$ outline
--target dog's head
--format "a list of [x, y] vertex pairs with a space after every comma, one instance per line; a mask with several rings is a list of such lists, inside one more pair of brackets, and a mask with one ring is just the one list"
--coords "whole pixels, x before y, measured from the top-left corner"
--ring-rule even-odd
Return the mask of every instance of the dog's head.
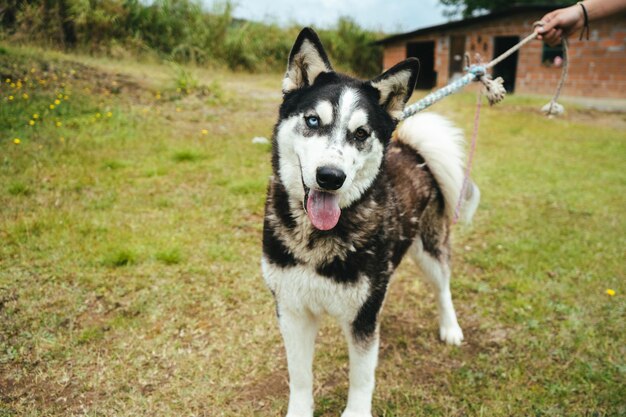
[[373, 80], [363, 81], [334, 72], [318, 37], [312, 29], [305, 28], [300, 33], [290, 53], [287, 70], [282, 84], [284, 97], [274, 135], [273, 166], [291, 199], [301, 201], [313, 225], [319, 230], [330, 230], [337, 224], [342, 209], [354, 204], [374, 182], [379, 174], [385, 151], [391, 135], [414, 88], [419, 68], [418, 59], [410, 58], [398, 64]]

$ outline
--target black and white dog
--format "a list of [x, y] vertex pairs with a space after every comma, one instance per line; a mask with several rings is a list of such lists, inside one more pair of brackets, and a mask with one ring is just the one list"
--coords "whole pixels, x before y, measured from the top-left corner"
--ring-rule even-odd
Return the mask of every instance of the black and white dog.
[[[314, 344], [321, 316], [328, 313], [338, 320], [347, 338], [350, 358], [350, 385], [347, 405], [342, 417], [370, 417], [379, 342], [379, 316], [391, 276], [408, 250], [436, 291], [440, 317], [440, 337], [446, 343], [459, 345], [463, 338], [450, 295], [450, 230], [453, 213], [460, 198], [463, 180], [462, 134], [446, 120], [433, 114], [417, 115], [402, 123], [392, 141], [392, 135], [417, 79], [419, 64], [416, 59], [407, 59], [371, 81], [362, 81], [334, 72], [318, 37], [311, 29], [305, 28], [299, 35], [289, 56], [287, 71], [282, 86], [284, 97], [274, 131], [272, 160], [273, 174], [269, 182], [264, 221], [262, 267], [265, 281], [275, 297], [280, 328], [285, 343], [290, 381], [289, 417], [313, 417], [313, 372]], [[470, 220], [479, 202], [478, 188], [470, 182], [463, 199], [463, 217]]]

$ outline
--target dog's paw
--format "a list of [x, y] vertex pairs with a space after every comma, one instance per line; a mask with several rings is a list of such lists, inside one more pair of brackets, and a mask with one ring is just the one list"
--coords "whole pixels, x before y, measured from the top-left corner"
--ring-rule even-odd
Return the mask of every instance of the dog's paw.
[[447, 344], [459, 346], [464, 338], [462, 330], [458, 324], [453, 325], [445, 326], [440, 327], [440, 339]]

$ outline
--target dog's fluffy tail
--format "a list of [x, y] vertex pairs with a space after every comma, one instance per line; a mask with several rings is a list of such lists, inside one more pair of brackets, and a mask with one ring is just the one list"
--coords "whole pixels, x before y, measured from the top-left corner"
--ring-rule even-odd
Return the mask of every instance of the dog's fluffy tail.
[[446, 212], [450, 219], [454, 219], [454, 212], [459, 202], [459, 198], [463, 198], [460, 213], [460, 220], [470, 223], [480, 201], [480, 192], [477, 186], [469, 179], [463, 197], [461, 193], [464, 179], [465, 156], [463, 148], [463, 132], [442, 116], [432, 113], [422, 113], [406, 119], [400, 126], [397, 133], [398, 140], [402, 141], [417, 150], [424, 159], [436, 180], [443, 194], [446, 207]]

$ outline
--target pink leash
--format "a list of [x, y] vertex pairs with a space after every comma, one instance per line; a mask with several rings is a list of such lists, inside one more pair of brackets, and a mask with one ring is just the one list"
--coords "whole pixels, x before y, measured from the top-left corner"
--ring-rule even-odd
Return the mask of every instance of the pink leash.
[[478, 134], [480, 112], [482, 104], [482, 94], [480, 90], [478, 95], [474, 121], [474, 125], [470, 149], [466, 166], [464, 178], [459, 198], [454, 213], [453, 224], [457, 223], [460, 216], [460, 211], [464, 198], [467, 187], [469, 183], [472, 165], [475, 152]]

